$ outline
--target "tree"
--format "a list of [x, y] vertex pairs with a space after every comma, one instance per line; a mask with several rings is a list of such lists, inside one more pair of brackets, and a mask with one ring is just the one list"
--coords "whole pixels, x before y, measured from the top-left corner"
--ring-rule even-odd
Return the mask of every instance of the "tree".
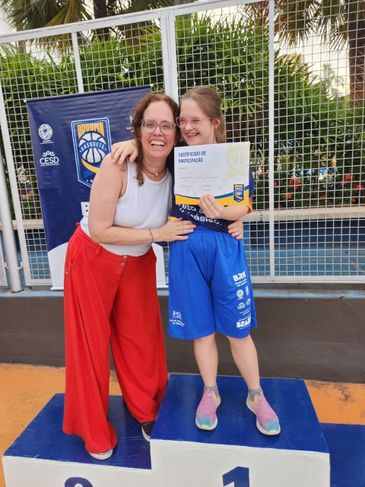
[[[349, 72], [350, 80], [350, 98], [355, 102], [365, 102], [365, 0], [276, 0], [275, 5], [276, 14], [275, 29], [280, 39], [292, 45], [299, 40], [303, 40], [312, 34], [318, 34], [329, 41], [333, 47], [348, 45]], [[256, 4], [248, 5], [248, 7], [260, 22], [266, 22], [268, 18], [268, 1]]]
[[91, 12], [83, 0], [65, 0], [61, 1], [53, 0], [35, 0], [31, 2], [27, 0], [0, 0], [0, 4], [7, 13], [7, 17], [13, 27], [17, 30], [22, 30], [33, 29], [42, 27], [86, 20], [91, 19]]
[[90, 6], [91, 3], [86, 0], [34, 0], [30, 3], [29, 0], [0, 0], [0, 4], [8, 15], [8, 19], [13, 27], [17, 30], [33, 29], [47, 26], [51, 26], [87, 20], [93, 18], [100, 18], [120, 14], [140, 11], [174, 5], [174, 0], [93, 0], [91, 9]]
[[[94, 18], [100, 18], [117, 15], [174, 5], [174, 0], [94, 0], [91, 2], [88, 0], [34, 0], [30, 3], [29, 0], [0, 0], [0, 5], [8, 13], [7, 17], [13, 27], [18, 30], [34, 29], [49, 26], [53, 26], [88, 20]], [[67, 49], [70, 45], [70, 37], [62, 35], [56, 39], [52, 38], [40, 38], [38, 42], [42, 44], [62, 50]], [[131, 26], [121, 26], [118, 30], [123, 33], [126, 38], [130, 38], [131, 45], [135, 42], [136, 37], [140, 35], [144, 27], [140, 25], [135, 25]], [[98, 37], [108, 39], [112, 29], [108, 28], [101, 28], [94, 34]], [[24, 46], [19, 47], [24, 50]]]

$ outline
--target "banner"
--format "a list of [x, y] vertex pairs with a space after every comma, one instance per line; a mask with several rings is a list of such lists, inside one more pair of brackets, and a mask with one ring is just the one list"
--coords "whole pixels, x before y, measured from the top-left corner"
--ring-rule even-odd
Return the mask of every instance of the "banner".
[[[131, 116], [139, 100], [151, 90], [149, 86], [141, 87], [28, 100], [27, 105], [30, 122], [31, 135], [47, 245], [52, 284], [52, 289], [63, 289], [63, 272], [67, 243], [77, 224], [88, 209], [89, 195], [92, 182], [104, 156], [110, 152], [112, 143], [131, 138]], [[157, 270], [161, 280], [164, 273]], [[161, 257], [162, 247], [156, 251]]]

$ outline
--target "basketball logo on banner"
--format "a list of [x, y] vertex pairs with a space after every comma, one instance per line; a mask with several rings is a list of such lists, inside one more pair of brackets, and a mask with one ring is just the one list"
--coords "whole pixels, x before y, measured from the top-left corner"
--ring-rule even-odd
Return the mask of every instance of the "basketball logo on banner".
[[109, 119], [105, 118], [88, 120], [72, 121], [71, 125], [72, 131], [75, 159], [78, 179], [82, 184], [90, 187], [103, 159], [111, 150], [111, 140]]

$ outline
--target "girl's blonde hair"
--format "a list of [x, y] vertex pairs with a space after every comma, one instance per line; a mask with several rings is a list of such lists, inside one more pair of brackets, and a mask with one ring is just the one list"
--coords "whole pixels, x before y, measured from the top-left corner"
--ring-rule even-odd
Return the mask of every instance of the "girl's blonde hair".
[[215, 129], [215, 138], [217, 143], [222, 143], [226, 141], [226, 129], [224, 116], [222, 110], [222, 100], [218, 93], [212, 88], [208, 86], [203, 86], [201, 87], [194, 87], [187, 91], [180, 99], [180, 107], [181, 109], [181, 104], [184, 100], [191, 99], [195, 101], [208, 118], [219, 120], [219, 125]]

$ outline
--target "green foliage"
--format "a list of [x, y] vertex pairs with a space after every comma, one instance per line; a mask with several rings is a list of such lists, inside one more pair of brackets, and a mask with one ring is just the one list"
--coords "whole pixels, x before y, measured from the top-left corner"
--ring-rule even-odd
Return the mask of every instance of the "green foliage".
[[[153, 85], [156, 91], [163, 91], [163, 73], [160, 31], [155, 26], [147, 25], [143, 28], [143, 33], [128, 39], [120, 35], [107, 40], [95, 39], [84, 44], [80, 51], [80, 55], [85, 91], [97, 91], [103, 89], [110, 89], [146, 85]], [[128, 29], [135, 34], [137, 27], [132, 25]]]
[[[275, 203], [275, 207], [348, 205], [365, 201], [361, 171], [364, 158], [364, 136], [363, 132], [364, 106], [355, 108], [346, 97], [335, 96], [327, 83], [316, 80], [300, 56], [283, 56], [276, 50], [274, 64], [275, 115], [274, 119]], [[232, 22], [225, 21], [216, 23], [209, 16], [199, 17], [181, 17], [177, 25], [178, 71], [186, 76], [180, 76], [181, 94], [196, 84], [212, 84], [223, 96], [229, 140], [247, 140], [251, 142], [252, 154], [251, 159], [256, 177], [257, 188], [256, 207], [262, 209], [268, 208], [268, 153], [269, 147], [268, 100], [269, 72], [268, 29], [255, 19], [239, 18]], [[351, 174], [351, 183], [344, 181], [345, 174]], [[292, 183], [293, 176], [298, 183]]]
[[[354, 106], [348, 99], [332, 89], [329, 80], [317, 80], [300, 56], [285, 56], [276, 50], [274, 59], [275, 97], [274, 133], [275, 207], [292, 207], [346, 205], [364, 203], [365, 194], [362, 170], [364, 155], [364, 106]], [[176, 17], [177, 56], [180, 93], [195, 85], [212, 85], [223, 95], [229, 140], [249, 140], [251, 144], [251, 160], [256, 179], [256, 208], [268, 209], [269, 127], [269, 57], [267, 28], [252, 17], [242, 16], [235, 19], [217, 21], [206, 15], [190, 15]], [[164, 90], [161, 35], [157, 24], [147, 23], [143, 25], [129, 25], [127, 29], [115, 29], [109, 39], [83, 36], [80, 46], [80, 55], [85, 92], [152, 84], [155, 91]], [[0, 51], [0, 72], [13, 144], [18, 155], [16, 163], [25, 167], [31, 186], [35, 189], [34, 168], [30, 160], [22, 160], [22, 154], [29, 153], [29, 131], [24, 99], [30, 96], [37, 97], [76, 93], [77, 87], [73, 56], [66, 51], [50, 54], [42, 59], [33, 56], [31, 52], [19, 52], [14, 49]]]
[[34, 165], [31, 155], [31, 146], [28, 117], [25, 100], [29, 98], [34, 98], [76, 93], [77, 89], [75, 69], [69, 59], [63, 59], [58, 63], [54, 62], [50, 56], [43, 59], [39, 59], [20, 49], [2, 46], [0, 53], [0, 74], [6, 109], [9, 130], [17, 176], [23, 214], [25, 219], [29, 218], [41, 218], [41, 214]]

